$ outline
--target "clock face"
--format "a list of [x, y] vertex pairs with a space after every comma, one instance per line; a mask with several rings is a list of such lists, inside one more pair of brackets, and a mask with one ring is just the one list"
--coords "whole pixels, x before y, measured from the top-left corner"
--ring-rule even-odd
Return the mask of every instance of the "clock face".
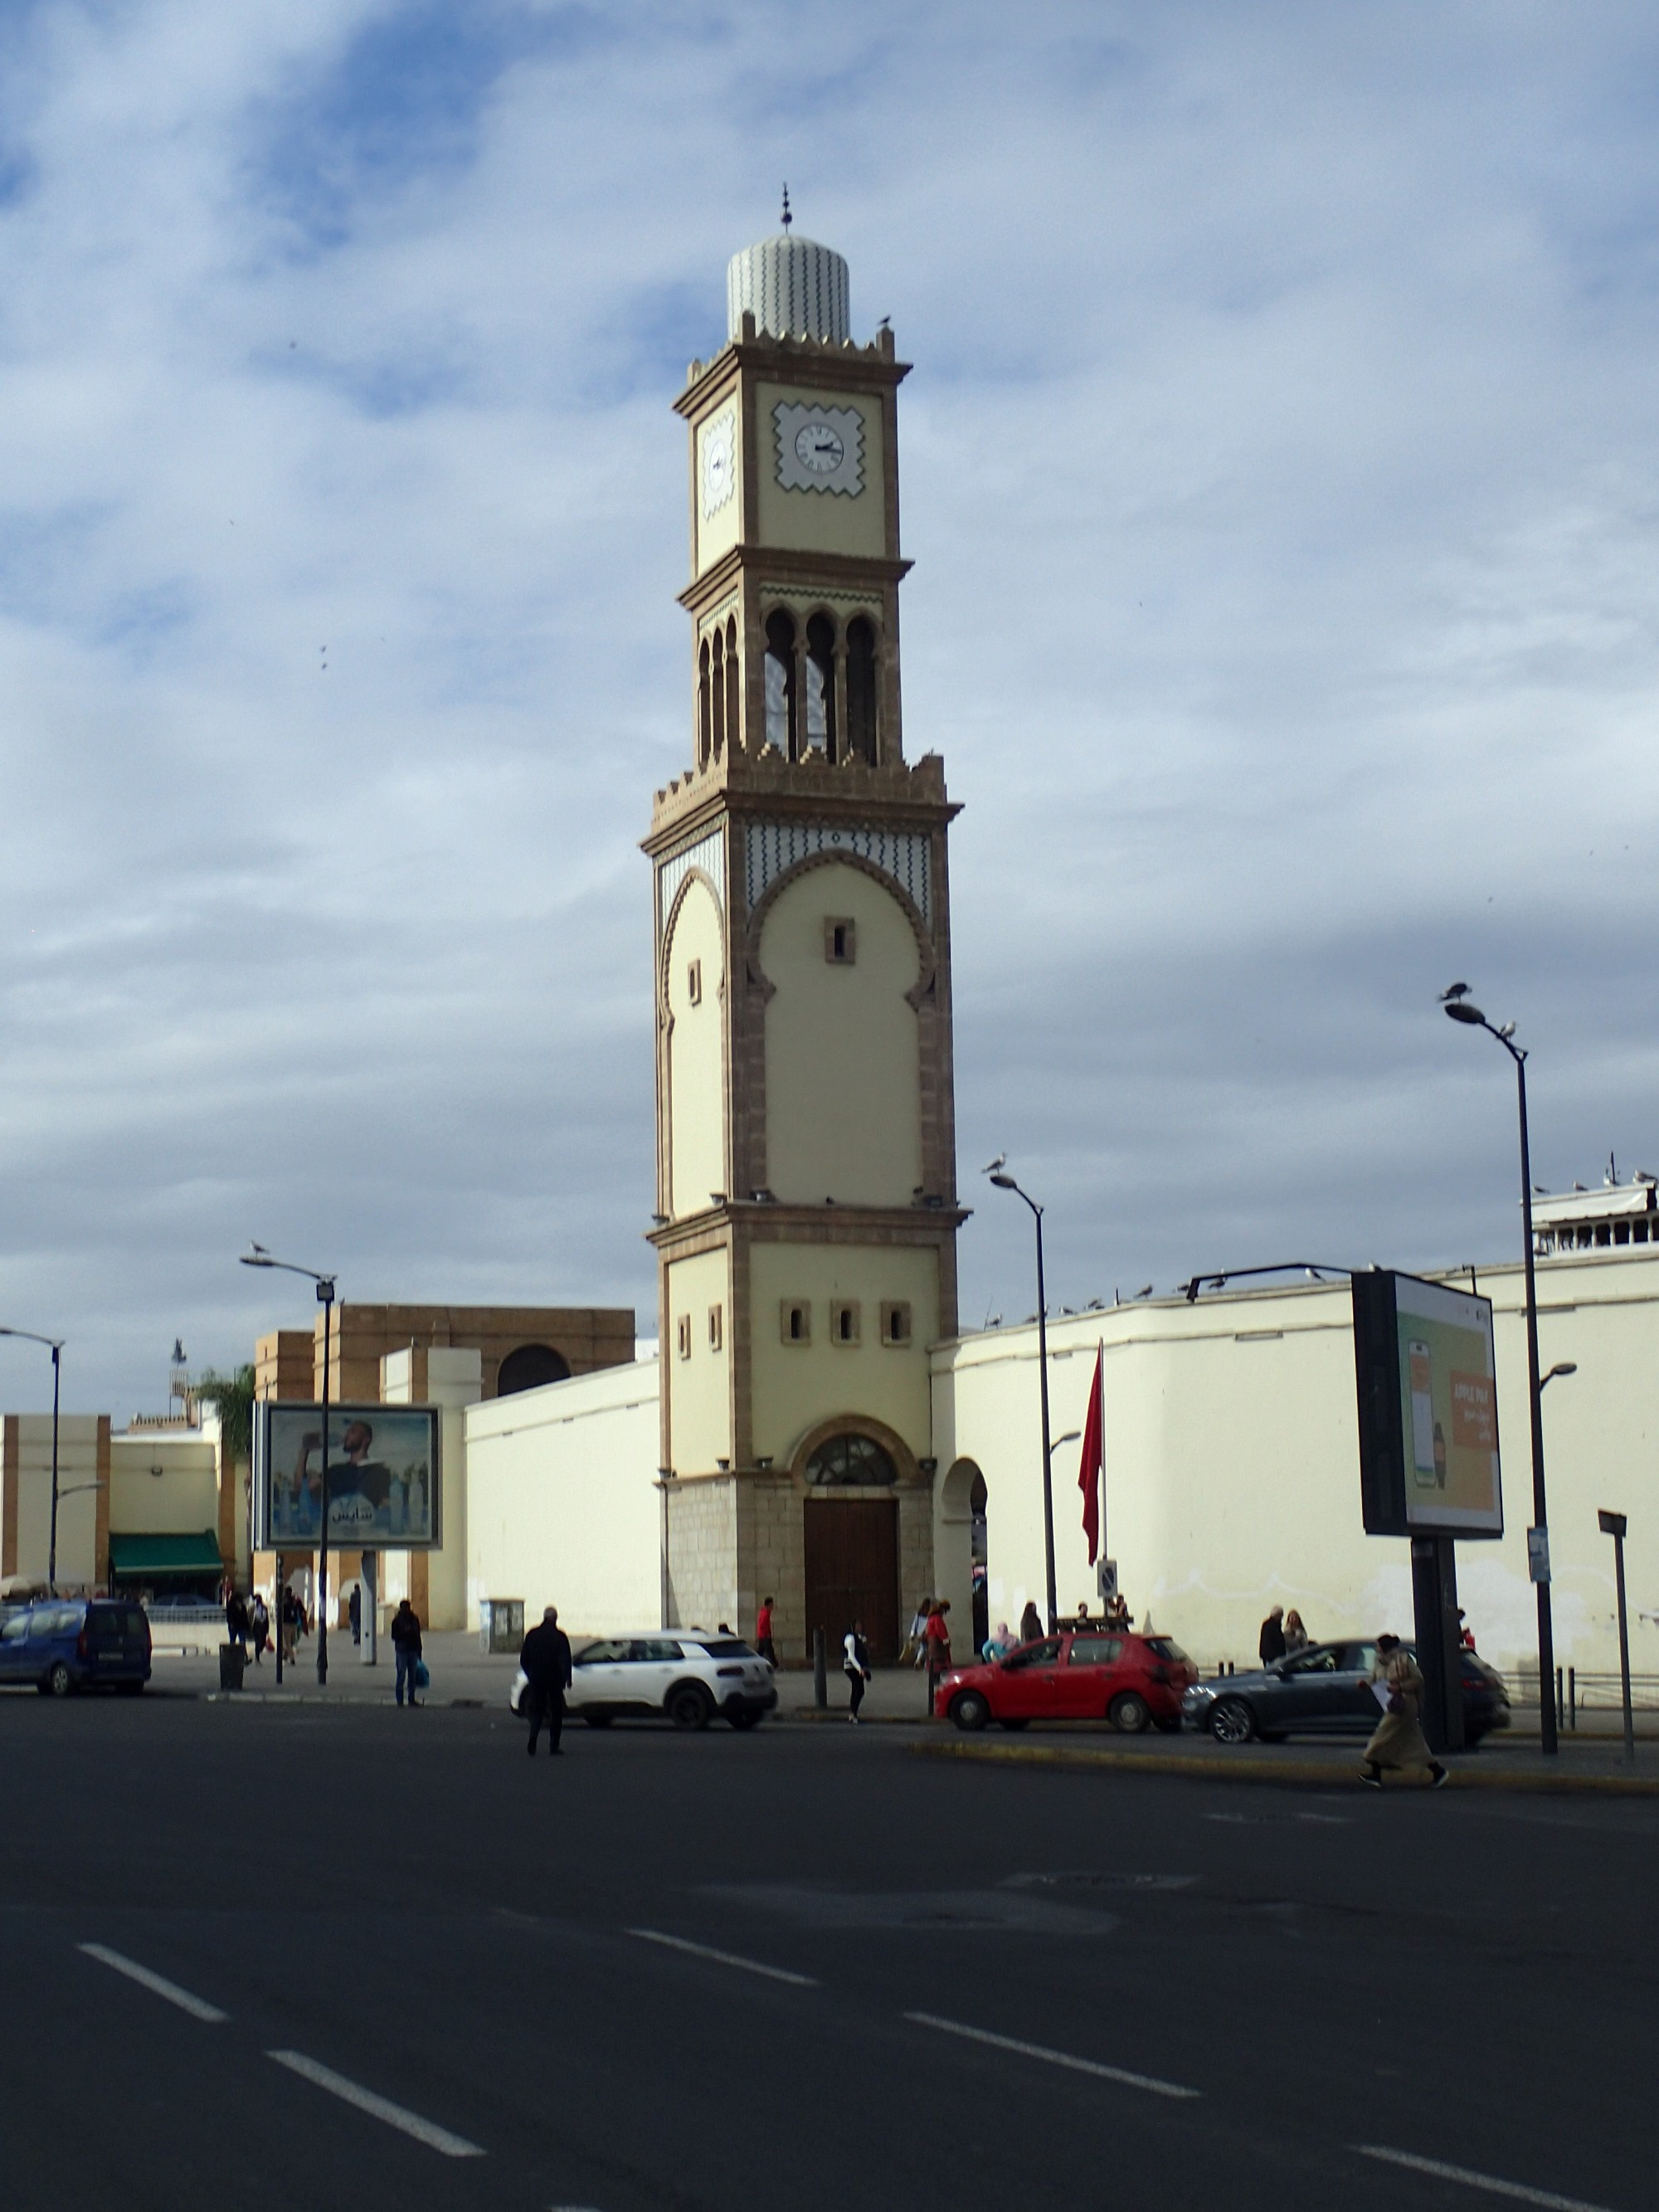
[[734, 418], [729, 411], [705, 425], [702, 441], [702, 503], [704, 517], [711, 517], [731, 498], [734, 487]]
[[795, 454], [801, 465], [813, 475], [822, 477], [834, 474], [842, 465], [846, 452], [844, 441], [834, 427], [820, 416], [805, 422], [797, 433], [794, 442]]
[[858, 498], [864, 486], [865, 417], [857, 405], [833, 406], [817, 399], [800, 402], [779, 402], [774, 410], [777, 482], [786, 489]]

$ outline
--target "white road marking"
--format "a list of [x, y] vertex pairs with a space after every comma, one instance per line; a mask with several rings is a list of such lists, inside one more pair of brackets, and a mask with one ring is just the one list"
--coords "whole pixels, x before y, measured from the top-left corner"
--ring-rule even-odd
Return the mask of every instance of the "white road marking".
[[624, 1931], [637, 1939], [652, 1942], [679, 1952], [794, 1986], [819, 1987], [817, 1978], [750, 1960], [719, 1949], [649, 1929], [632, 1928]]
[[1358, 2145], [1352, 2147], [1362, 2155], [1554, 2212], [1608, 2212], [1608, 2209], [1582, 2200], [1497, 2178], [1451, 2164], [1381, 2146]]
[[318, 2087], [449, 2158], [484, 2156], [483, 2148], [362, 2086], [297, 2051], [271, 2050], [265, 2056]]
[[903, 2016], [910, 2021], [996, 2048], [1173, 2099], [1191, 2100], [1202, 2096], [1202, 2091], [960, 2023], [924, 2012], [907, 2012]]
[[156, 1994], [198, 2020], [210, 2023], [222, 2023], [228, 2018], [227, 2014], [163, 1977], [100, 1943], [84, 1942], [77, 1946], [82, 1952]]

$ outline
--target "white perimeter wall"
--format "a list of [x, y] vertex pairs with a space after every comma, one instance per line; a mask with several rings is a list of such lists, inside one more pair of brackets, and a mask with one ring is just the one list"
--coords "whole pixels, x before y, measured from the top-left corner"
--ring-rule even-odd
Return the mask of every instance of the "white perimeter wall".
[[[1260, 1620], [1273, 1601], [1300, 1609], [1313, 1638], [1413, 1626], [1407, 1543], [1364, 1536], [1361, 1525], [1349, 1292], [1346, 1284], [1127, 1306], [1050, 1324], [1051, 1433], [1082, 1428], [1097, 1342], [1104, 1340], [1108, 1542], [1133, 1614], [1173, 1633], [1200, 1660], [1254, 1660]], [[1659, 1627], [1638, 1620], [1659, 1598], [1659, 1255], [1613, 1253], [1568, 1255], [1538, 1265], [1541, 1365], [1575, 1359], [1579, 1372], [1550, 1384], [1544, 1397], [1557, 1660], [1585, 1670], [1617, 1668], [1612, 1546], [1597, 1528], [1597, 1507], [1626, 1509], [1633, 1668], [1659, 1672]], [[1044, 1573], [1035, 1327], [991, 1331], [935, 1350], [933, 1443], [942, 1476], [960, 1456], [975, 1460], [987, 1479], [990, 1616], [1014, 1620], [1028, 1595], [1043, 1607]], [[1522, 1267], [1480, 1270], [1478, 1288], [1494, 1300], [1507, 1534], [1499, 1543], [1459, 1543], [1459, 1591], [1483, 1652], [1507, 1673], [1535, 1658], [1535, 1601], [1527, 1574], [1525, 1532], [1532, 1518]], [[1079, 1446], [1069, 1443], [1054, 1455], [1057, 1593], [1062, 1611], [1094, 1595], [1077, 1486]]]
[[657, 1361], [649, 1359], [474, 1405], [465, 1413], [468, 1542], [467, 1624], [477, 1628], [480, 1598], [522, 1598], [528, 1627], [549, 1602], [558, 1605], [562, 1626], [573, 1636], [657, 1626], [661, 1617], [660, 1518]]

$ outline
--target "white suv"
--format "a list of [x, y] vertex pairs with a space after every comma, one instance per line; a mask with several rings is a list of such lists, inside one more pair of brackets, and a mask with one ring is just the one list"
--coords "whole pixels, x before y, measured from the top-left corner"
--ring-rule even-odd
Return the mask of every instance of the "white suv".
[[[778, 1704], [772, 1668], [749, 1644], [732, 1635], [677, 1630], [605, 1638], [573, 1652], [573, 1679], [566, 1695], [566, 1711], [594, 1727], [609, 1726], [617, 1717], [666, 1717], [677, 1728], [702, 1729], [718, 1714], [737, 1729], [750, 1728]], [[518, 1711], [523, 1684], [521, 1673], [514, 1686], [510, 1703]]]

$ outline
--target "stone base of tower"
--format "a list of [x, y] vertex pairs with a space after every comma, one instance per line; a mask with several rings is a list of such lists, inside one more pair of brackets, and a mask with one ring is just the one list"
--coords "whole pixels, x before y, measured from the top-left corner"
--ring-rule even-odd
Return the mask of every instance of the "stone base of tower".
[[741, 1636], [752, 1637], [757, 1608], [767, 1596], [774, 1598], [774, 1640], [781, 1666], [805, 1666], [811, 1662], [813, 1629], [823, 1626], [830, 1668], [840, 1665], [842, 1637], [860, 1620], [875, 1660], [884, 1664], [895, 1660], [915, 1603], [934, 1587], [933, 1504], [929, 1480], [901, 1481], [895, 1488], [813, 1490], [792, 1473], [743, 1469], [661, 1480], [664, 1626], [714, 1630], [723, 1622]]

